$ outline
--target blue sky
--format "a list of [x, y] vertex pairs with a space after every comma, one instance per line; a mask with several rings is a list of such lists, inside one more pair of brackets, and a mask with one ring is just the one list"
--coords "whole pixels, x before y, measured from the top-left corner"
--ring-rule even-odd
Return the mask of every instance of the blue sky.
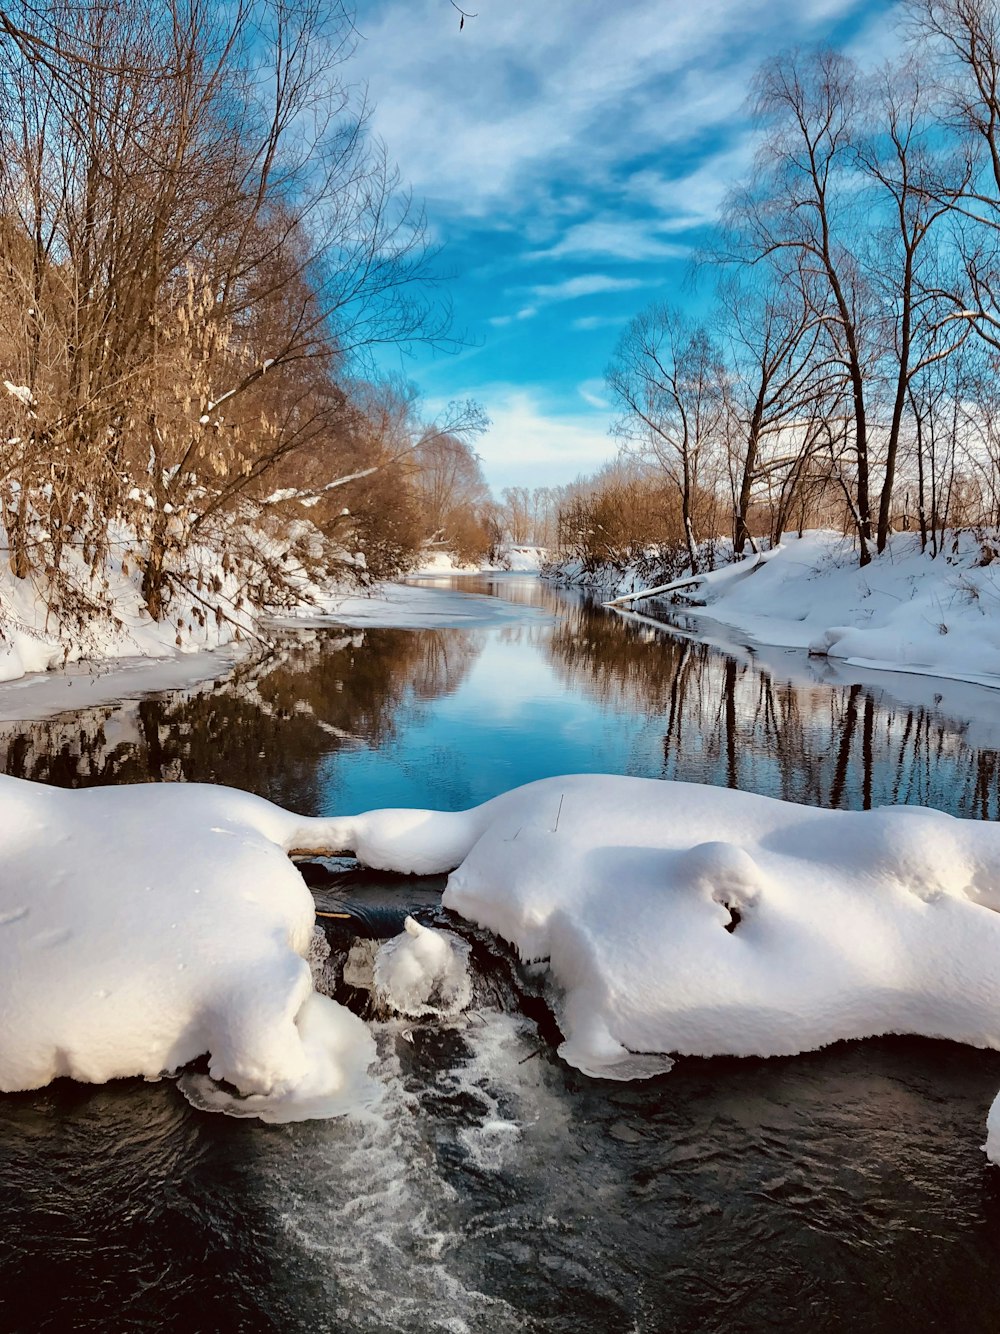
[[697, 295], [690, 292], [689, 257], [704, 241], [723, 195], [753, 160], [753, 136], [744, 108], [750, 82], [762, 59], [791, 46], [834, 44], [874, 63], [896, 45], [893, 0], [478, 0], [462, 30], [450, 0], [357, 0], [356, 23], [362, 38], [350, 74], [365, 81], [374, 105], [373, 126], [426, 209], [455, 312], [455, 329], [467, 341], [454, 356], [419, 351], [402, 366], [432, 413], [452, 398], [476, 397], [494, 422], [477, 446], [493, 488], [560, 484], [597, 467], [616, 452], [602, 375], [624, 323], [649, 301], [698, 302], [712, 285], [705, 276]]

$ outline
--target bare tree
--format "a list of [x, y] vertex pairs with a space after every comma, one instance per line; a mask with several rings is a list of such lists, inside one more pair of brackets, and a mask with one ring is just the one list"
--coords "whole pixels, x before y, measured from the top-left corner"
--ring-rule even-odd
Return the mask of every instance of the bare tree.
[[663, 305], [653, 305], [633, 319], [619, 342], [606, 375], [607, 383], [623, 412], [616, 429], [626, 448], [655, 461], [679, 491], [686, 547], [693, 573], [699, 568], [694, 515], [699, 492], [711, 463], [717, 461], [724, 420], [723, 367], [721, 355], [704, 327], [691, 325], [679, 312]]
[[877, 551], [884, 551], [889, 536], [897, 461], [911, 381], [931, 364], [948, 358], [965, 339], [969, 327], [951, 325], [941, 304], [938, 255], [932, 244], [936, 229], [947, 216], [948, 204], [940, 198], [941, 158], [931, 143], [938, 131], [929, 113], [919, 68], [912, 62], [900, 68], [885, 68], [878, 79], [876, 124], [858, 153], [860, 165], [876, 185], [889, 208], [885, 226], [873, 230], [874, 253], [866, 257], [872, 285], [879, 295], [883, 375], [891, 404], [885, 447], [877, 529]]
[[[366, 471], [344, 460], [345, 446], [358, 439], [344, 388], [377, 344], [441, 337], [446, 314], [434, 315], [426, 284], [429, 253], [422, 214], [407, 196], [341, 72], [354, 43], [350, 19], [338, 3], [241, 0], [227, 8], [196, 0], [123, 7], [109, 0], [29, 5], [22, 2], [0, 25], [0, 97], [18, 148], [0, 164], [0, 199], [12, 202], [10, 236], [0, 236], [9, 279], [29, 312], [11, 380], [33, 396], [29, 444], [16, 464], [27, 484], [5, 496], [15, 532], [25, 521], [29, 491], [46, 511], [46, 531], [67, 537], [90, 525], [84, 540], [101, 546], [110, 516], [124, 517], [140, 538], [146, 599], [153, 616], [163, 615], [170, 597], [171, 563], [220, 514], [266, 494], [264, 484], [298, 454], [332, 453], [345, 477]], [[12, 26], [39, 41], [2, 40]], [[60, 568], [58, 541], [44, 563]], [[66, 78], [51, 76], [60, 61]]]
[[865, 108], [855, 67], [838, 53], [825, 51], [811, 56], [782, 55], [765, 65], [758, 77], [753, 108], [765, 129], [754, 187], [745, 191], [734, 207], [750, 260], [788, 256], [793, 271], [805, 271], [821, 280], [806, 287], [815, 302], [814, 314], [823, 321], [830, 347], [840, 359], [851, 389], [854, 467], [852, 497], [862, 566], [871, 559], [869, 544], [872, 537], [870, 441], [868, 383], [872, 353], [871, 293], [856, 252], [858, 195], [843, 185], [855, 168], [857, 139]]
[[794, 281], [773, 266], [766, 265], [745, 271], [722, 286], [721, 322], [729, 344], [728, 407], [733, 425], [730, 454], [731, 484], [734, 496], [734, 552], [740, 557], [751, 539], [748, 518], [752, 500], [761, 486], [771, 493], [780, 478], [791, 478], [801, 466], [804, 445], [815, 443], [809, 422], [828, 405], [830, 380], [836, 380], [840, 371], [824, 357], [823, 324], [807, 291], [808, 275], [799, 271]]

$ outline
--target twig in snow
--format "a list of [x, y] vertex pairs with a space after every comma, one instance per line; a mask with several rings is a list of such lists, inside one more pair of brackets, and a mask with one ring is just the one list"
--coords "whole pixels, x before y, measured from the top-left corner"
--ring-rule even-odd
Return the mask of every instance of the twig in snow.
[[564, 797], [564, 793], [560, 795], [560, 799], [554, 826], [553, 827], [552, 832], [554, 833], [558, 831], [559, 822], [563, 805]]

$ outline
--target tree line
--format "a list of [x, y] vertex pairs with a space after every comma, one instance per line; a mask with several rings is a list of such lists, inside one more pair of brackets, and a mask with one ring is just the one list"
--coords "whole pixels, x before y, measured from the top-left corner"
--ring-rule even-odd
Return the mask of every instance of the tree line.
[[[737, 556], [791, 528], [829, 524], [854, 534], [862, 566], [884, 550], [894, 528], [917, 530], [923, 547], [936, 555], [948, 527], [1000, 525], [1000, 14], [994, 0], [907, 0], [903, 56], [871, 73], [837, 50], [795, 51], [778, 54], [758, 71], [750, 98], [758, 140], [753, 167], [730, 191], [714, 241], [698, 259], [718, 280], [713, 310], [701, 319], [681, 307], [656, 302], [635, 316], [622, 335], [606, 374], [618, 411], [621, 462], [571, 496], [559, 511], [563, 548], [597, 560], [602, 542], [622, 555], [657, 540], [674, 545], [697, 571], [701, 540], [728, 533]], [[615, 497], [628, 500], [632, 521], [610, 541], [607, 519]]]

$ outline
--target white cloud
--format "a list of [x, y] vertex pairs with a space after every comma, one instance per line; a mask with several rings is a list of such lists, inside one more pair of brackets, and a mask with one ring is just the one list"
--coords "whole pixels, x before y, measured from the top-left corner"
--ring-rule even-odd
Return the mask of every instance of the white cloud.
[[552, 245], [528, 255], [527, 259], [556, 259], [585, 256], [608, 256], [616, 259], [633, 261], [653, 259], [686, 258], [689, 253], [689, 247], [665, 240], [661, 233], [669, 229], [660, 224], [644, 220], [606, 217], [596, 217], [572, 226]]
[[488, 323], [495, 327], [503, 327], [515, 322], [533, 318], [537, 313], [538, 307], [534, 305], [526, 305], [513, 314], [490, 317]]
[[599, 409], [605, 410], [609, 409], [610, 405], [605, 395], [605, 384], [603, 380], [591, 378], [580, 383], [577, 387], [577, 391], [582, 399], [590, 406]]
[[[592, 408], [580, 411], [555, 398], [541, 386], [494, 384], [461, 389], [459, 397], [471, 396], [484, 404], [493, 425], [476, 443], [487, 479], [497, 496], [506, 485], [560, 485], [590, 473], [616, 454], [617, 446], [609, 431], [613, 415], [610, 408]], [[428, 408], [433, 412], [437, 405], [429, 401]]]
[[547, 304], [594, 295], [632, 290], [643, 285], [642, 280], [637, 278], [618, 278], [602, 274], [586, 274], [575, 276], [553, 284], [539, 284], [530, 289], [532, 294], [539, 303]]
[[608, 183], [608, 174], [621, 160], [730, 122], [742, 103], [749, 70], [773, 48], [775, 32], [789, 44], [823, 35], [837, 17], [860, 6], [861, 0], [705, 0], [696, 5], [664, 4], [662, 0], [635, 0], [618, 7], [601, 0], [545, 0], [544, 4], [512, 4], [507, 0], [483, 0], [460, 33], [451, 8], [440, 0], [372, 0], [359, 8], [358, 25], [365, 39], [351, 69], [366, 76], [376, 108], [372, 122], [418, 193], [469, 216], [490, 216], [500, 204], [517, 212], [531, 212], [544, 196], [558, 212], [558, 195], [550, 189], [554, 175], [571, 178], [576, 192], [587, 197], [594, 182]]
[[885, 62], [899, 57], [905, 45], [906, 35], [905, 23], [906, 5], [900, 1], [890, 9], [876, 12], [869, 16], [863, 27], [847, 45], [844, 51], [866, 69], [873, 69]]
[[625, 315], [590, 315], [574, 319], [571, 323], [571, 328], [578, 331], [591, 331], [618, 326], [626, 322], [629, 316]]
[[488, 323], [494, 327], [505, 327], [517, 322], [533, 318], [542, 306], [601, 294], [630, 291], [644, 285], [643, 280], [636, 278], [619, 278], [602, 274], [583, 274], [552, 284], [537, 284], [527, 289], [533, 298], [532, 302], [522, 307], [514, 313], [489, 317]]
[[660, 228], [663, 233], [674, 233], [710, 224], [716, 220], [721, 206], [728, 192], [749, 171], [754, 151], [754, 138], [746, 132], [737, 141], [714, 153], [707, 155], [690, 171], [671, 176], [653, 169], [643, 169], [632, 174], [624, 188], [625, 198], [637, 204], [654, 209], [662, 218]]

